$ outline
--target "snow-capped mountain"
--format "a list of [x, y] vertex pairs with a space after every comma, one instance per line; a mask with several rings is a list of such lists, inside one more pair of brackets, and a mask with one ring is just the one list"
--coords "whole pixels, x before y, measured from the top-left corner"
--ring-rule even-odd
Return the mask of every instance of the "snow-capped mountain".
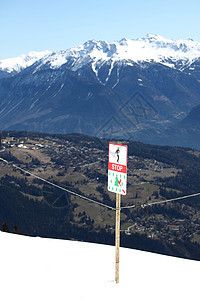
[[46, 50], [47, 51], [37, 52], [32, 51], [25, 54], [23, 54], [17, 57], [13, 58], [9, 58], [2, 60], [0, 60], [0, 70], [3, 71], [10, 73], [15, 72], [19, 72], [24, 69], [30, 66], [40, 59], [43, 58], [51, 53], [50, 51]]
[[167, 39], [157, 35], [152, 35], [148, 34], [144, 38], [134, 39], [123, 39], [119, 41], [111, 42], [90, 40], [86, 42], [82, 45], [63, 51], [52, 52], [48, 51], [38, 52], [29, 52], [28, 54], [24, 54], [18, 57], [0, 60], [0, 70], [10, 72], [14, 71], [19, 72], [23, 69], [37, 62], [36, 71], [40, 70], [45, 65], [53, 69], [58, 68], [67, 63], [71, 70], [75, 71], [81, 68], [87, 64], [92, 62], [93, 71], [96, 73], [102, 64], [109, 62], [112, 68], [115, 62], [123, 62], [129, 65], [133, 63], [146, 62], [154, 62], [163, 64], [170, 67], [176, 67], [178, 62], [183, 61], [183, 64], [190, 63], [200, 57], [200, 43], [194, 41], [190, 39], [186, 40], [177, 40]]
[[182, 61], [190, 63], [200, 57], [200, 43], [190, 40], [179, 40], [175, 41], [161, 37], [162, 36], [147, 35], [146, 37], [134, 40], [128, 39], [122, 39], [122, 40], [110, 43], [103, 41], [94, 41], [96, 40], [89, 41], [80, 46], [70, 49], [70, 50], [53, 53], [41, 60], [39, 67], [43, 64], [47, 64], [52, 68], [60, 67], [63, 64], [70, 62], [72, 70], [77, 70], [90, 62], [92, 63], [93, 71], [96, 72], [103, 63], [110, 62], [110, 64], [112, 69], [114, 63], [122, 61], [128, 64], [142, 62], [152, 62], [152, 61], [166, 65], [171, 67], [175, 67], [177, 62]]
[[192, 108], [200, 104], [200, 44], [190, 39], [176, 41], [164, 38], [158, 35], [148, 35], [143, 38], [133, 40], [125, 39], [110, 43], [103, 41], [87, 41], [82, 45], [66, 50], [54, 52], [45, 51], [38, 53], [31, 53], [15, 58], [0, 61], [0, 128], [6, 130], [12, 129], [41, 131], [57, 133], [66, 133], [77, 132], [111, 138], [130, 138], [153, 143], [157, 141], [154, 137], [163, 130], [182, 120], [188, 115]]

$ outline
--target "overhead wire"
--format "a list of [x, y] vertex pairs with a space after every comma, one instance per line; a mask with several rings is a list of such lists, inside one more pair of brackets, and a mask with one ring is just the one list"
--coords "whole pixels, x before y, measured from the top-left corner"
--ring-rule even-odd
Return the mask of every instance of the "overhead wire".
[[34, 177], [46, 183], [55, 187], [71, 194], [78, 197], [98, 205], [113, 210], [115, 210], [116, 209], [112, 207], [103, 203], [90, 198], [86, 196], [82, 195], [70, 190], [58, 185], [43, 178], [39, 176], [34, 174], [34, 173], [28, 171], [14, 164], [9, 162], [6, 160], [2, 158], [0, 158], [0, 160], [10, 165], [26, 174], [30, 174], [29, 175]]
[[126, 206], [122, 206], [119, 208], [115, 208], [111, 206], [107, 205], [103, 203], [90, 198], [84, 195], [82, 195], [73, 191], [72, 191], [54, 183], [39, 176], [20, 167], [12, 163], [7, 161], [7, 160], [0, 157], [0, 160], [9, 165], [10, 165], [15, 168], [26, 174], [28, 174], [50, 185], [62, 190], [71, 194], [87, 201], [98, 205], [114, 211], [119, 210], [130, 209], [140, 207], [144, 209], [145, 208], [149, 206], [157, 205], [158, 204], [162, 204], [175, 201], [182, 200], [189, 198], [200, 196], [200, 192], [198, 193], [182, 196], [180, 197], [163, 200], [152, 202], [140, 204], [130, 205]]
[[200, 193], [195, 193], [197, 194], [192, 194], [188, 195], [175, 198], [174, 198], [163, 200], [158, 201], [154, 202], [145, 203], [143, 204], [133, 205], [121, 207], [121, 209], [129, 209], [137, 207], [140, 207], [145, 208], [145, 207], [154, 205], [161, 204], [165, 203], [170, 202], [181, 200], [183, 200], [189, 198], [200, 196]]

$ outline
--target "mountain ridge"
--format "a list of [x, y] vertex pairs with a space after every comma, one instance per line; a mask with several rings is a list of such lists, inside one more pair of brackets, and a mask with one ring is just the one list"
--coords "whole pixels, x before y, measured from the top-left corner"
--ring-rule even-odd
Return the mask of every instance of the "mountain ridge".
[[14, 71], [14, 74], [18, 73], [22, 70], [30, 66], [43, 57], [51, 53], [48, 50], [37, 52], [35, 51], [31, 51], [27, 53], [16, 57], [0, 60], [0, 70], [9, 73], [13, 73]]
[[127, 64], [131, 64], [131, 62], [136, 62], [153, 61], [161, 63], [173, 68], [176, 67], [176, 63], [182, 60], [182, 63], [191, 63], [196, 59], [200, 57], [200, 43], [194, 41], [190, 39], [186, 40], [175, 40], [163, 38], [159, 35], [153, 35], [149, 34], [144, 37], [136, 39], [128, 39], [124, 38], [119, 41], [112, 42], [91, 40], [87, 41], [83, 44], [66, 50], [54, 51], [29, 52], [29, 53], [21, 55], [15, 58], [0, 60], [0, 70], [10, 72], [8, 73], [16, 72], [18, 73], [25, 68], [37, 63], [35, 72], [40, 69], [45, 63], [51, 68], [58, 68], [67, 63], [71, 68], [73, 70], [77, 70], [88, 63], [92, 63], [94, 72], [103, 61], [107, 62], [112, 61], [112, 63], [119, 61], [127, 61]]
[[[39, 54], [31, 53], [20, 58], [23, 63], [21, 67], [13, 60], [18, 69], [12, 71], [11, 65], [3, 70], [0, 63], [0, 125], [2, 130], [24, 130], [54, 133], [80, 133], [109, 138], [124, 138], [147, 142], [156, 143], [158, 139], [156, 137], [162, 132], [162, 143], [173, 144], [168, 137], [163, 136], [163, 131], [181, 121], [190, 113], [191, 109], [200, 104], [200, 43], [190, 40], [181, 40], [175, 41], [151, 34], [143, 38], [134, 40], [126, 39], [110, 43], [103, 41], [87, 41], [82, 45], [69, 49], [50, 53], [44, 52]], [[26, 57], [27, 61], [23, 62]]]

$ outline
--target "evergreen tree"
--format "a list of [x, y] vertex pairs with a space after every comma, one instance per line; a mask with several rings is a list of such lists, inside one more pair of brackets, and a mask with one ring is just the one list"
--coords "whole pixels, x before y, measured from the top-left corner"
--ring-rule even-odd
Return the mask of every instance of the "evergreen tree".
[[8, 226], [6, 222], [3, 223], [2, 231], [5, 232], [9, 232], [9, 230]]
[[17, 225], [15, 225], [14, 228], [13, 233], [18, 234], [20, 234], [19, 229]]

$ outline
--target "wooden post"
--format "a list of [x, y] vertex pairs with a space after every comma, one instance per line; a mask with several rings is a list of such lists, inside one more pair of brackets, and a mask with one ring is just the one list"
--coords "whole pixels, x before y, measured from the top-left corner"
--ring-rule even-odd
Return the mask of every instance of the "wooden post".
[[120, 194], [116, 194], [116, 216], [115, 233], [115, 279], [116, 283], [119, 283], [119, 256], [120, 238], [120, 212], [121, 200], [121, 196]]

